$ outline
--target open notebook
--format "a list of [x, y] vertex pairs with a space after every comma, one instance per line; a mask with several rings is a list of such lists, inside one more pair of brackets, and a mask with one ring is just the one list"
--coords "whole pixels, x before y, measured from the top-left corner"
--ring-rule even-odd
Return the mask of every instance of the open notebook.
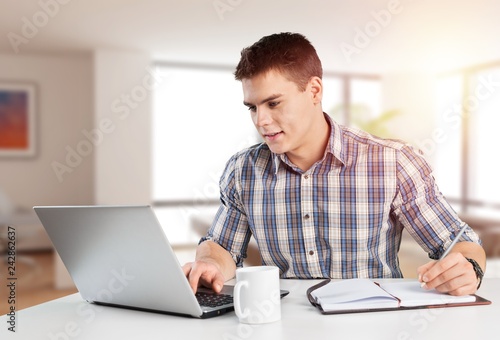
[[398, 280], [378, 283], [370, 279], [352, 279], [336, 281], [332, 281], [328, 279], [310, 288], [307, 293], [309, 299], [312, 304], [320, 309], [321, 313], [328, 314], [348, 313], [404, 309], [459, 306], [483, 304], [490, 304], [491, 302], [476, 295], [456, 296], [452, 296], [448, 294], [440, 293], [434, 290], [428, 291], [422, 288], [417, 280]]

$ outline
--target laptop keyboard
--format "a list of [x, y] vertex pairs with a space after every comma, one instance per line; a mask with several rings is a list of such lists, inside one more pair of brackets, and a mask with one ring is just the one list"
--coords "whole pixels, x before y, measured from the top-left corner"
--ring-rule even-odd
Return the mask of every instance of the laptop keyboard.
[[217, 307], [233, 303], [233, 298], [231, 295], [223, 294], [215, 294], [211, 293], [197, 292], [196, 297], [198, 301], [201, 306], [210, 307], [214, 308]]

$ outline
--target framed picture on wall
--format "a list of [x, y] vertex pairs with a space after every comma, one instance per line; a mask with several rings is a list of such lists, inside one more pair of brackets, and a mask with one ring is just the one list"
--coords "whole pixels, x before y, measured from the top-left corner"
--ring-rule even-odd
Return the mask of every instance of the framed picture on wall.
[[29, 83], [0, 81], [0, 157], [30, 157], [35, 155], [36, 149], [35, 141], [36, 123], [36, 88], [35, 84]]

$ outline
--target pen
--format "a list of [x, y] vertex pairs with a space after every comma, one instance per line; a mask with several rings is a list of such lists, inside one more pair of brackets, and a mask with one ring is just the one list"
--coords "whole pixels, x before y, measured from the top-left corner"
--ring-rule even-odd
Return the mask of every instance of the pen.
[[[458, 241], [468, 226], [469, 225], [465, 224], [464, 225], [454, 239], [450, 245], [444, 252], [440, 257], [438, 261], [440, 261], [449, 254], [449, 253]], [[422, 282], [421, 285], [421, 287], [425, 286], [426, 282]]]
[[464, 225], [459, 232], [450, 245], [441, 256], [438, 261], [442, 260], [442, 259], [448, 255], [448, 254], [458, 241], [465, 230], [468, 226], [469, 225], [465, 224]]

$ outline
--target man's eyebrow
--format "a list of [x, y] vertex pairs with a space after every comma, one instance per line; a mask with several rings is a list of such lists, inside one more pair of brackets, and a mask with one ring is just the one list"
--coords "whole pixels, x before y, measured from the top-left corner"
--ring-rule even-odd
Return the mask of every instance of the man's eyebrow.
[[[275, 100], [282, 96], [282, 94], [274, 94], [262, 100], [259, 104], [260, 105], [265, 103], [271, 101]], [[247, 102], [244, 101], [243, 104], [248, 107], [254, 106], [254, 104]]]

